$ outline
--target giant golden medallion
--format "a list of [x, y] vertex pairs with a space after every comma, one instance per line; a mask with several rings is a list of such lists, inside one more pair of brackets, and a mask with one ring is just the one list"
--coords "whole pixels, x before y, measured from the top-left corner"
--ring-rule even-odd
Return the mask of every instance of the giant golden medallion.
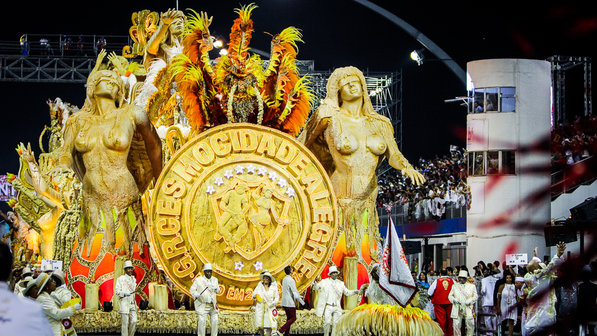
[[211, 263], [222, 288], [217, 301], [225, 309], [246, 310], [252, 305], [252, 292], [259, 281], [259, 274], [267, 268], [279, 282], [284, 276], [283, 268], [289, 264], [296, 268], [295, 278], [299, 291], [304, 290], [321, 271], [331, 256], [338, 226], [336, 202], [330, 181], [322, 166], [312, 153], [294, 138], [277, 130], [252, 124], [236, 123], [215, 127], [198, 135], [179, 149], [171, 159], [158, 180], [153, 194], [149, 213], [150, 235], [161, 266], [176, 285], [188, 293], [195, 277], [201, 274], [204, 263]]

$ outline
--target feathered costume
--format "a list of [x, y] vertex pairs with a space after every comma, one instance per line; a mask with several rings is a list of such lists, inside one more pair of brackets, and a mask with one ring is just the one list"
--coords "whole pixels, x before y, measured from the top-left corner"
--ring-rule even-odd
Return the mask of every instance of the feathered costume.
[[302, 42], [300, 31], [294, 27], [289, 27], [273, 37], [271, 45], [271, 59], [265, 70], [260, 56], [249, 54], [249, 45], [254, 28], [251, 13], [258, 6], [251, 4], [235, 10], [239, 17], [235, 19], [231, 30], [227, 53], [216, 60], [215, 67], [210, 61], [208, 53], [212, 46], [209, 30], [209, 22], [204, 14], [192, 13], [187, 22], [183, 44], [183, 53], [173, 59], [171, 70], [182, 98], [182, 106], [193, 132], [197, 133], [211, 127], [226, 123], [237, 122], [249, 122], [272, 127], [295, 136], [300, 132], [309, 115], [313, 95], [306, 77], [300, 78], [295, 63], [297, 52], [297, 42]]

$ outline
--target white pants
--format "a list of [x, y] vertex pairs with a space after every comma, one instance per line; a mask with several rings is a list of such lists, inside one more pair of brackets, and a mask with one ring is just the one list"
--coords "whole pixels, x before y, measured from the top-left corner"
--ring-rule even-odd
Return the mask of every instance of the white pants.
[[458, 318], [454, 318], [453, 321], [453, 335], [456, 336], [461, 336], [461, 323], [464, 318], [465, 321], [466, 336], [473, 336], [474, 334], [474, 319], [472, 318], [468, 318], [460, 317]]
[[121, 313], [122, 320], [121, 335], [122, 336], [133, 336], [135, 333], [137, 321], [137, 314], [136, 310], [131, 310], [127, 313]]
[[218, 332], [218, 311], [214, 308], [213, 304], [201, 303], [199, 307], [195, 307], [198, 314], [198, 318], [197, 335], [200, 336], [205, 336], [206, 332], [206, 326], [207, 316], [210, 315], [211, 329], [211, 336], [217, 336]]
[[[486, 329], [497, 331], [497, 316], [484, 316], [484, 320]], [[482, 306], [482, 312], [486, 314], [496, 314], [496, 309], [492, 306]]]
[[324, 322], [323, 328], [324, 330], [324, 336], [329, 336], [332, 330], [335, 326], [343, 313], [341, 306], [331, 306], [327, 305], [325, 308], [324, 315], [323, 314]]

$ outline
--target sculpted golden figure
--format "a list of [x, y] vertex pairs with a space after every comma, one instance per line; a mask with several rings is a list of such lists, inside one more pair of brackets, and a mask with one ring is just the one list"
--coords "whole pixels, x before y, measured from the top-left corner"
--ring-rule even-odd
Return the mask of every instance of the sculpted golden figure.
[[371, 257], [375, 259], [375, 242], [381, 241], [378, 228], [379, 222], [375, 207], [378, 188], [375, 172], [377, 166], [384, 158], [388, 159], [390, 165], [399, 170], [416, 184], [424, 182], [423, 176], [412, 167], [399, 150], [394, 138], [393, 129], [389, 119], [377, 113], [374, 109], [367, 93], [365, 79], [361, 71], [354, 67], [345, 67], [334, 70], [327, 83], [327, 94], [323, 103], [309, 120], [301, 139], [319, 158], [330, 176], [340, 207], [348, 251], [355, 249], [360, 258], [363, 239], [367, 233]]
[[161, 20], [157, 29], [147, 43], [144, 58], [144, 64], [148, 70], [151, 63], [156, 58], [165, 61], [165, 63], [169, 64], [172, 58], [182, 52], [182, 46], [181, 41], [184, 30], [185, 20], [186, 17], [182, 11], [178, 11], [173, 9], [170, 9], [161, 15]]
[[[122, 226], [123, 237], [120, 252], [127, 255], [131, 253], [133, 238], [129, 221], [131, 210], [138, 221], [142, 219], [139, 205], [140, 195], [147, 187], [152, 178], [159, 176], [161, 169], [161, 147], [159, 138], [146, 113], [142, 108], [124, 103], [124, 87], [120, 77], [115, 71], [101, 70], [91, 74], [87, 82], [86, 100], [82, 109], [69, 118], [65, 127], [64, 144], [59, 154], [58, 163], [55, 172], [73, 169], [82, 182], [83, 210], [83, 222], [79, 229], [79, 245], [81, 249], [87, 242], [87, 255], [89, 255], [95, 235], [103, 230], [102, 247], [111, 252], [115, 251], [115, 231]], [[140, 230], [136, 233], [141, 244], [145, 242], [144, 231]]]
[[220, 204], [220, 208], [224, 211], [222, 217], [222, 224], [219, 229], [220, 233], [233, 251], [235, 250], [235, 246], [248, 231], [248, 226], [245, 219], [245, 214], [248, 209], [248, 202], [246, 194], [247, 186], [239, 182], [233, 190], [231, 190], [225, 195]]

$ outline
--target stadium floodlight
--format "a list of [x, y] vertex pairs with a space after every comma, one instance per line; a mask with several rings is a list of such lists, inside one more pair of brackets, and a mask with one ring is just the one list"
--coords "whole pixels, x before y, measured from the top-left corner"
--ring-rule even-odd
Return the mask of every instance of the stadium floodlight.
[[413, 50], [410, 54], [410, 58], [414, 61], [418, 63], [416, 64], [420, 66], [423, 62], [423, 53], [422, 55], [423, 49], [417, 49], [419, 50]]

